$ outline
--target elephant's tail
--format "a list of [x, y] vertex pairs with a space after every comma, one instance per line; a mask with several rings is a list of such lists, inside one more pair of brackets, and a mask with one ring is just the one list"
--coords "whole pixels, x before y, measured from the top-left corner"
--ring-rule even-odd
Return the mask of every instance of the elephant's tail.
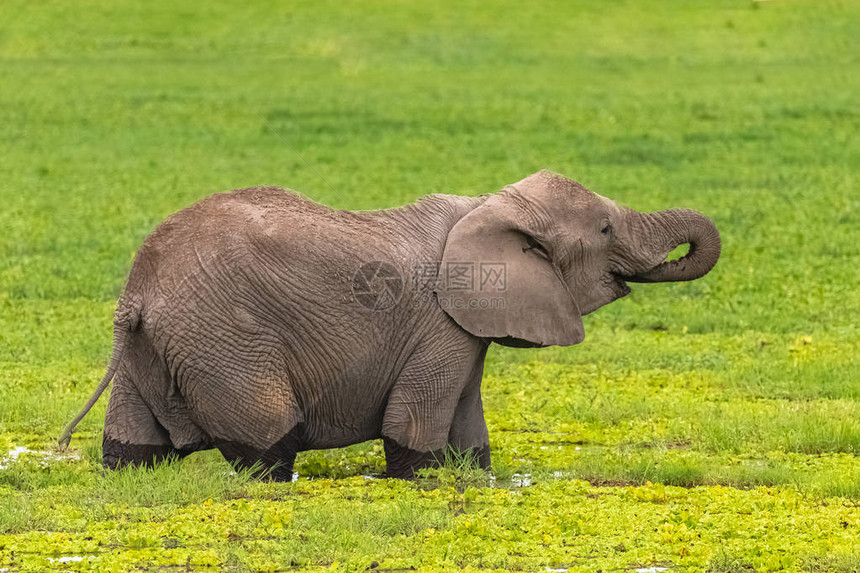
[[86, 404], [76, 417], [66, 426], [58, 440], [60, 450], [66, 449], [70, 442], [72, 433], [77, 425], [87, 414], [109, 385], [119, 367], [125, 348], [128, 335], [137, 325], [139, 318], [139, 310], [136, 306], [131, 308], [126, 307], [122, 311], [118, 311], [114, 321], [113, 340], [113, 346], [111, 358], [106, 372], [102, 380]]

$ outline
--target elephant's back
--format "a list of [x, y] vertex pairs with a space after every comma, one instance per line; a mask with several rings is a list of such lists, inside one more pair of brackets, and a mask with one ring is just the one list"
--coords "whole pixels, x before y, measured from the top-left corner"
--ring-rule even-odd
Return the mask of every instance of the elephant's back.
[[140, 289], [150, 299], [182, 292], [182, 285], [193, 279], [228, 279], [238, 273], [255, 273], [267, 265], [277, 265], [281, 270], [318, 263], [326, 244], [338, 243], [342, 247], [347, 243], [342, 236], [354, 227], [349, 213], [333, 210], [313, 202], [293, 192], [275, 187], [253, 187], [209, 196], [165, 219], [145, 240], [138, 252], [127, 283], [127, 289]]
[[277, 237], [282, 240], [291, 238], [295, 240], [307, 233], [315, 234], [319, 230], [328, 230], [350, 228], [354, 216], [348, 212], [335, 210], [316, 203], [294, 192], [276, 187], [252, 187], [211, 195], [169, 216], [146, 238], [143, 249], [168, 252], [173, 254], [191, 241], [199, 249], [228, 249], [234, 242], [244, 245], [245, 240], [260, 239], [266, 237]]

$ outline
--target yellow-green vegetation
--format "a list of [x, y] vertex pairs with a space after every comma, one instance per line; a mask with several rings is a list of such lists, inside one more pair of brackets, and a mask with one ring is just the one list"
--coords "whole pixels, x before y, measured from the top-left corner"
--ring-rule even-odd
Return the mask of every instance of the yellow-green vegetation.
[[[488, 569], [598, 571], [860, 571], [860, 139], [860, 3], [817, 0], [689, 3], [674, 1], [434, 3], [257, 3], [113, 2], [73, 0], [49, 4], [8, 0], [0, 10], [0, 570], [90, 569], [101, 570]], [[413, 482], [372, 479], [385, 469], [380, 443], [299, 455], [296, 484], [270, 484], [233, 471], [215, 451], [151, 469], [102, 473], [99, 446], [106, 399], [83, 421], [68, 453], [51, 452], [55, 438], [101, 379], [110, 350], [111, 314], [135, 250], [162, 218], [212, 192], [260, 184], [289, 186], [333, 207], [363, 209], [396, 206], [430, 192], [474, 194], [496, 190], [541, 168], [551, 168], [640, 211], [685, 206], [710, 214], [723, 234], [724, 256], [710, 276], [690, 284], [634, 285], [633, 295], [586, 317], [586, 342], [574, 348], [533, 350], [490, 348], [483, 393], [495, 463], [492, 477], [455, 460]]]

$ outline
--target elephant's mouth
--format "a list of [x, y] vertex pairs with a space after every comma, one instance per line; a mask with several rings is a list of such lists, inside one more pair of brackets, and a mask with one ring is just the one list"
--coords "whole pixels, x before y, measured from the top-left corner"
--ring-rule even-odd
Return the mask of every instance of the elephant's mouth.
[[612, 274], [609, 282], [610, 286], [617, 298], [621, 298], [631, 293], [631, 289], [626, 282], [626, 277], [616, 274]]

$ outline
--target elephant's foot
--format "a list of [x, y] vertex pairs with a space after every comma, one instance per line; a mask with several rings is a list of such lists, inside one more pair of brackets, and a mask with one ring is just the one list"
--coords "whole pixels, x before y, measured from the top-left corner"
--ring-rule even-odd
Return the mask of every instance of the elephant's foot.
[[180, 459], [201, 448], [192, 447], [178, 450], [169, 444], [137, 444], [125, 443], [104, 436], [102, 449], [103, 465], [110, 469], [118, 469], [125, 466], [137, 466], [150, 467], [170, 457]]
[[419, 469], [430, 467], [438, 467], [444, 463], [446, 450], [452, 453], [455, 459], [460, 459], [487, 471], [491, 469], [489, 445], [467, 448], [463, 450], [457, 450], [449, 446], [445, 448], [428, 452], [421, 452], [400, 445], [392, 439], [383, 437], [383, 441], [387, 464], [386, 477], [405, 479], [413, 479]]
[[485, 446], [468, 448], [464, 453], [467, 458], [473, 460], [477, 467], [487, 471], [491, 471], [491, 465], [490, 446], [486, 444]]
[[491, 471], [490, 447], [487, 445], [480, 447], [472, 447], [461, 449], [448, 445], [447, 449], [455, 466], [463, 466], [476, 467], [486, 471]]
[[402, 446], [392, 439], [383, 436], [383, 442], [386, 459], [386, 477], [404, 479], [413, 479], [417, 470], [428, 467], [438, 467], [444, 459], [444, 449], [427, 452], [422, 452]]
[[254, 468], [254, 475], [260, 478], [284, 482], [292, 481], [294, 464], [298, 452], [302, 450], [302, 430], [301, 426], [297, 426], [275, 444], [265, 451], [235, 442], [227, 441], [217, 441], [217, 447], [227, 460], [237, 468], [247, 469]]

